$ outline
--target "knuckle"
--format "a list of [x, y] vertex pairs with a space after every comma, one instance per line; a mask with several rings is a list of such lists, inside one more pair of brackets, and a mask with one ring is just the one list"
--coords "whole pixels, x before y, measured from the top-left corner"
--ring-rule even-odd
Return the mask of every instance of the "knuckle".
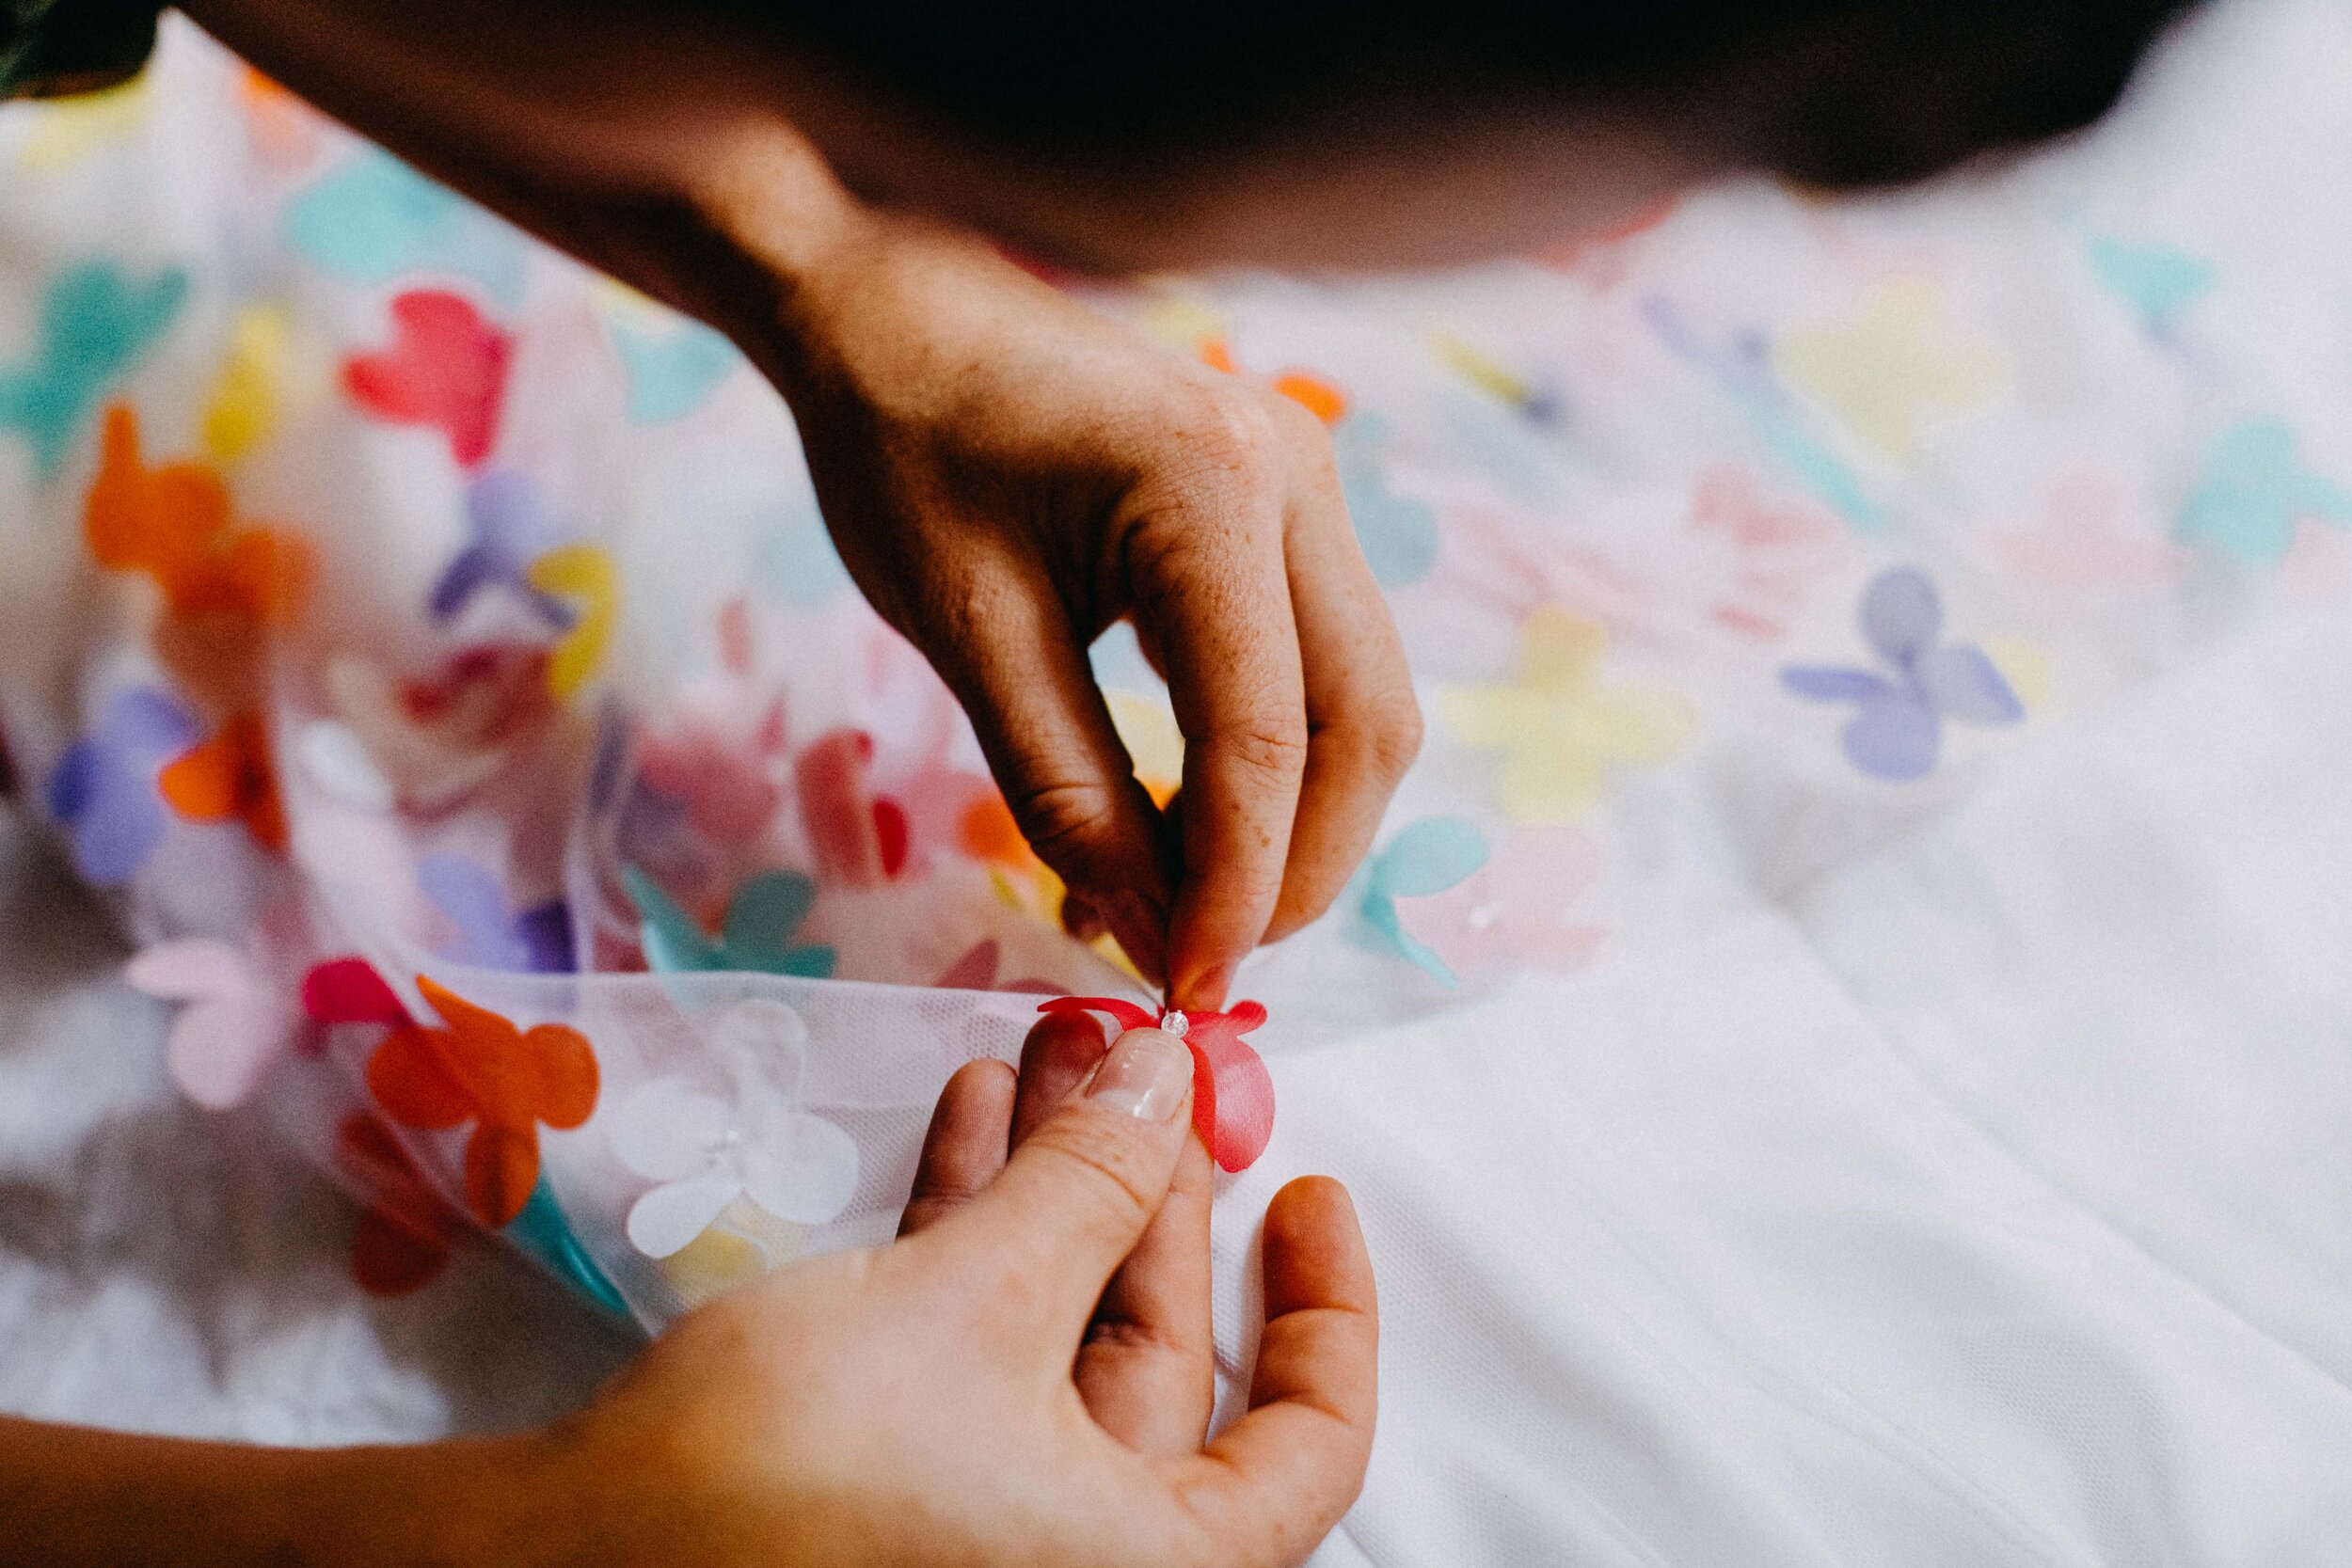
[[1277, 414], [1253, 393], [1219, 388], [1203, 392], [1187, 410], [1180, 427], [1189, 464], [1205, 482], [1250, 489], [1272, 485], [1278, 473], [1279, 440]]
[[960, 1322], [983, 1324], [993, 1323], [1033, 1325], [1047, 1308], [1050, 1298], [1046, 1276], [1034, 1258], [1009, 1248], [973, 1265], [961, 1276], [963, 1289], [953, 1296]]
[[958, 1173], [942, 1176], [926, 1173], [922, 1178], [923, 1186], [911, 1196], [902, 1212], [902, 1224], [911, 1228], [934, 1223], [977, 1198], [986, 1186], [986, 1179]]
[[1327, 467], [1333, 463], [1329, 428], [1318, 415], [1295, 399], [1277, 393], [1269, 397], [1269, 418], [1293, 451]]
[[1424, 739], [1425, 726], [1420, 705], [1408, 687], [1381, 693], [1371, 701], [1364, 724], [1365, 746], [1378, 773], [1391, 780], [1402, 778], [1417, 758]]
[[898, 1235], [907, 1236], [930, 1227], [961, 1206], [962, 1200], [941, 1193], [933, 1193], [912, 1197], [901, 1212]]
[[1110, 788], [1098, 783], [1067, 781], [1041, 784], [1020, 791], [1010, 804], [1015, 818], [1037, 855], [1067, 875], [1090, 863], [1113, 831], [1117, 808]]
[[746, 1293], [728, 1292], [702, 1305], [684, 1316], [672, 1329], [672, 1339], [680, 1344], [689, 1345], [698, 1352], [728, 1360], [749, 1354], [756, 1340], [756, 1310]]
[[1161, 1354], [1172, 1348], [1169, 1333], [1147, 1323], [1128, 1318], [1098, 1319], [1089, 1324], [1084, 1337], [1084, 1343], [1089, 1348], [1124, 1355], [1145, 1355]]
[[1247, 774], [1286, 784], [1296, 779], [1304, 770], [1309, 743], [1303, 718], [1277, 718], [1271, 715], [1221, 728], [1209, 736], [1212, 745]]

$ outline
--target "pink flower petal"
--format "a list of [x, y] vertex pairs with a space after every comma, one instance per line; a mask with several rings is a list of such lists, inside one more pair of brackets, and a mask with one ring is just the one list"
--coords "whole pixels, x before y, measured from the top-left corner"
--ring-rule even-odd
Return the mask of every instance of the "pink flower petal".
[[283, 1019], [259, 993], [187, 1004], [183, 1008], [167, 1038], [167, 1060], [173, 1080], [192, 1101], [208, 1109], [224, 1110], [242, 1103], [250, 1094], [283, 1040]]
[[258, 983], [242, 951], [217, 941], [191, 940], [160, 943], [145, 948], [126, 964], [124, 977], [137, 990], [161, 999], [188, 1002], [238, 996], [256, 990]]

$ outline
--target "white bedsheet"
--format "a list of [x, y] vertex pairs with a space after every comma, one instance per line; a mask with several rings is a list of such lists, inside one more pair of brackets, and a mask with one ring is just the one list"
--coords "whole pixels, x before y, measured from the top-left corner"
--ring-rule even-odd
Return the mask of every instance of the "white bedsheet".
[[[1681, 951], [1651, 950], [1429, 1022], [1278, 1064], [1286, 1114], [1274, 1148], [1226, 1198], [1229, 1252], [1275, 1184], [1304, 1169], [1348, 1175], [1377, 1254], [1388, 1309], [1382, 1435], [1366, 1496], [1326, 1563], [2326, 1563], [2352, 1532], [2352, 1076], [2341, 950], [2352, 928], [2352, 819], [2337, 804], [2352, 761], [2352, 627], [2283, 623], [2221, 651], [2090, 734], [2058, 738], [1939, 830]], [[499, 1255], [472, 1248], [451, 1283], [406, 1303], [367, 1304], [342, 1274], [342, 1201], [238, 1125], [187, 1110], [161, 1079], [155, 1006], [119, 989], [105, 926], [51, 862], [10, 835], [0, 1069], [0, 1405], [48, 1418], [275, 1441], [347, 1442], [516, 1424], [572, 1404], [627, 1351], [566, 1298]]]
[[2340, 801], [2352, 764], [2352, 627], [2308, 622], [2277, 626], [2213, 657], [2090, 734], [2057, 739], [1942, 827], [1689, 945], [1602, 964], [1578, 980], [1528, 986], [1449, 1020], [1280, 1064], [1284, 1130], [1228, 1202], [1235, 1218], [1301, 1170], [1346, 1171], [1361, 1202], [1384, 1285], [1384, 1425], [1368, 1493], [1326, 1562], [1660, 1564], [2332, 1563], [2352, 1534], [2352, 1069], [2342, 953], [2352, 931], [2352, 825]]

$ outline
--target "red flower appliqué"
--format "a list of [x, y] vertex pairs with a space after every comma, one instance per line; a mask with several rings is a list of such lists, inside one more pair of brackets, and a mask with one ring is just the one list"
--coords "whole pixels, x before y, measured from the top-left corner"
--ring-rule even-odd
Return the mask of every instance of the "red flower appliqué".
[[1270, 1137], [1274, 1117], [1274, 1086], [1261, 1056], [1240, 1037], [1267, 1021], [1266, 1008], [1253, 1001], [1243, 1001], [1225, 1012], [1187, 1012], [1171, 1008], [1157, 1013], [1124, 999], [1098, 997], [1057, 997], [1041, 1004], [1041, 1013], [1099, 1012], [1112, 1018], [1123, 1029], [1158, 1027], [1184, 1039], [1194, 1060], [1193, 1120], [1196, 1130], [1218, 1166], [1231, 1173], [1246, 1169], [1259, 1158]]

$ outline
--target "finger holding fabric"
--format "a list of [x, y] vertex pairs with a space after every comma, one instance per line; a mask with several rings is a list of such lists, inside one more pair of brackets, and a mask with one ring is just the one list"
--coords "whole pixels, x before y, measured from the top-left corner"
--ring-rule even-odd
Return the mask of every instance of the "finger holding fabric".
[[[1210, 1328], [1209, 1217], [1214, 1187], [1207, 1150], [1197, 1138], [1186, 1140], [1167, 1196], [1141, 1238], [1105, 1288], [1079, 1349], [1073, 1378], [1088, 1408], [1104, 1430], [1136, 1451], [1176, 1454], [1199, 1450], [1215, 1398], [1214, 1347]], [[978, 1195], [1007, 1158], [1089, 1080], [1110, 1049], [1100, 1025], [1085, 1012], [1042, 1018], [1025, 1038], [1018, 1079], [1000, 1062], [969, 1063], [949, 1081], [926, 1141], [901, 1228], [902, 1236], [935, 1226]]]
[[[437, 177], [731, 338], [790, 404], [826, 523], [852, 577], [879, 611], [926, 654], [968, 710], [991, 767], [1026, 837], [1140, 968], [1184, 1007], [1217, 1006], [1231, 970], [1260, 940], [1319, 912], [1344, 881], [1411, 749], [1410, 698], [1331, 474], [1328, 440], [1317, 420], [1276, 391], [1167, 351], [1035, 278], [970, 233], [869, 200], [876, 169], [835, 169], [819, 142], [871, 107], [818, 65], [715, 15], [659, 30], [664, 72], [645, 70], [645, 28], [583, 25], [554, 1], [204, 0], [198, 20], [265, 70]], [[1181, 833], [1136, 781], [1086, 656], [1105, 627], [1130, 614], [1164, 658], [1188, 751]], [[1006, 187], [1026, 205], [1040, 186], [1026, 178]]]
[[[1214, 1195], [1212, 1161], [1197, 1136], [1185, 1141], [1167, 1196], [1136, 1245], [1105, 1288], [1078, 1355], [1073, 1377], [1089, 1408], [1104, 1430], [1138, 1452], [1183, 1453], [1199, 1449], [1216, 1399], [1214, 1348], [1210, 1323], [1209, 1224]], [[1100, 1026], [1085, 1013], [1042, 1019], [1026, 1038], [1012, 1118], [1012, 1144], [1019, 1145], [1073, 1094], [1107, 1050]]]
[[1206, 1264], [1206, 1226], [1180, 1225], [1146, 1252], [1183, 1164], [1201, 1157], [1188, 1128], [1193, 1067], [1183, 1043], [1157, 1030], [1130, 1031], [1105, 1051], [1091, 1021], [1056, 1019], [1040, 1025], [1019, 1086], [994, 1063], [964, 1069], [941, 1101], [902, 1240], [886, 1249], [817, 1259], [754, 1284], [688, 1317], [587, 1413], [506, 1456], [542, 1503], [518, 1561], [615, 1563], [659, 1559], [678, 1568], [948, 1563], [1052, 1568], [1278, 1568], [1302, 1560], [1354, 1497], [1368, 1456], [1374, 1403], [1375, 1305], [1360, 1237], [1337, 1185], [1302, 1181], [1279, 1194], [1267, 1219], [1268, 1357], [1247, 1418], [1204, 1444], [1200, 1396], [1136, 1361], [1104, 1366], [1085, 1387], [1096, 1327], [1125, 1288], [1163, 1315], [1149, 1331], [1189, 1334], [1206, 1356], [1208, 1299], [1187, 1283]]
[[[849, 571], [882, 616], [924, 651], [964, 705], [1024, 834], [1071, 888], [1074, 927], [1105, 927], [1180, 1006], [1216, 1007], [1236, 964], [1278, 922], [1287, 931], [1324, 910], [1351, 873], [1418, 740], [1418, 715], [1386, 607], [1355, 543], [1321, 423], [1279, 393], [1156, 349], [973, 244], [895, 216], [868, 214], [766, 334], [742, 337], [794, 405], [823, 512]], [[1128, 617], [1167, 675], [1186, 753], [1181, 812], [1163, 815], [1138, 783], [1087, 657], [1095, 637]]]

